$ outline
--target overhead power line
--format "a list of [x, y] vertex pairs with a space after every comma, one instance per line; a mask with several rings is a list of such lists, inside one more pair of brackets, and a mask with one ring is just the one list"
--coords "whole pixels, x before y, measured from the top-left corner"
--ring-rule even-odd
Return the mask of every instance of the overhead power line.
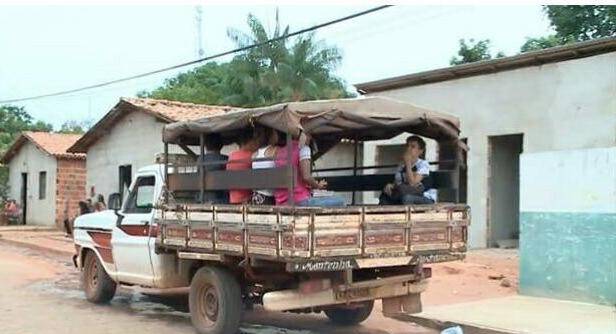
[[3, 100], [0, 100], [0, 104], [20, 102], [69, 94], [93, 89], [111, 85], [122, 82], [137, 79], [172, 70], [181, 68], [210, 60], [260, 47], [271, 43], [299, 35], [342, 22], [346, 21], [391, 7], [393, 5], [383, 5], [333, 20], [329, 21], [300, 30], [275, 38], [270, 39], [264, 42], [258, 43], [243, 47], [234, 49], [206, 57], [156, 70], [96, 84], [68, 90], [45, 94], [27, 97]]

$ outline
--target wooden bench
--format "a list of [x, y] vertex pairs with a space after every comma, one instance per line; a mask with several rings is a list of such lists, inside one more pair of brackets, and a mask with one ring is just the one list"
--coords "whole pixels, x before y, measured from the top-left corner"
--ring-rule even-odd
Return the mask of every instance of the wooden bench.
[[[367, 175], [331, 176], [323, 177], [328, 183], [328, 190], [342, 192], [365, 191], [381, 191], [386, 184], [394, 181], [395, 174], [369, 174]], [[458, 202], [458, 170], [438, 170], [436, 171], [431, 171], [429, 175], [431, 187], [437, 189], [439, 193], [439, 201], [454, 202]]]

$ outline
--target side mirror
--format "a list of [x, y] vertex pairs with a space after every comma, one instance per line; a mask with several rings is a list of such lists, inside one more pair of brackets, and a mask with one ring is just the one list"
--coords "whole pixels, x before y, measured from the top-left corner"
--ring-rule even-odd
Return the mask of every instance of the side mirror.
[[109, 195], [108, 200], [108, 208], [114, 211], [114, 212], [117, 217], [116, 226], [119, 228], [124, 217], [124, 216], [119, 213], [119, 211], [121, 208], [121, 198], [119, 193], [113, 193]]
[[121, 206], [121, 198], [119, 193], [113, 193], [109, 195], [108, 200], [108, 209], [110, 209], [116, 211], [120, 210]]

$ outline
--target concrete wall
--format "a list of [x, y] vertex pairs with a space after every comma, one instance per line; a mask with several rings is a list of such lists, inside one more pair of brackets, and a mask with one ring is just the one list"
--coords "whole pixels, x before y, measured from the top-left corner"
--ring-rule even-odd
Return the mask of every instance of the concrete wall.
[[[487, 243], [487, 214], [488, 136], [512, 134], [524, 134], [523, 151], [529, 153], [555, 150], [612, 146], [616, 144], [616, 70], [616, 52], [591, 57], [454, 80], [375, 93], [370, 95], [387, 96], [429, 108], [454, 114], [460, 117], [462, 122], [462, 137], [467, 137], [470, 150], [468, 157], [468, 201], [473, 211], [473, 220], [469, 236], [471, 247], [485, 247]], [[367, 151], [365, 159], [370, 159]]]
[[[88, 194], [93, 185], [97, 194], [103, 194], [106, 201], [110, 193], [118, 192], [119, 184], [119, 165], [132, 165], [133, 180], [136, 172], [142, 167], [154, 164], [156, 154], [163, 152], [162, 131], [165, 124], [157, 120], [153, 116], [140, 112], [132, 112], [125, 116], [109, 130], [107, 134], [94, 143], [87, 151], [87, 178], [86, 187]], [[178, 147], [170, 147], [170, 153], [181, 153]]]
[[522, 294], [612, 305], [616, 304], [616, 147], [523, 154], [520, 163], [521, 189], [520, 236], [520, 290]]
[[[9, 191], [10, 197], [16, 199], [23, 208], [21, 196], [22, 178], [22, 173], [28, 173], [27, 186], [27, 202], [26, 223], [29, 225], [54, 225], [54, 218], [56, 215], [56, 184], [55, 186], [57, 163], [55, 158], [40, 150], [36, 146], [29, 142], [23, 145], [19, 151], [11, 160], [8, 165], [9, 169]], [[39, 172], [46, 172], [46, 194], [45, 199], [39, 199]]]

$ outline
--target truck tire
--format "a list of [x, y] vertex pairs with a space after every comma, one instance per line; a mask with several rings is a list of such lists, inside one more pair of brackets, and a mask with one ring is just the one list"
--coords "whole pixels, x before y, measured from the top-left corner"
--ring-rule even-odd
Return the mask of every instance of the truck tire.
[[99, 259], [93, 251], [86, 251], [82, 273], [82, 282], [87, 300], [93, 303], [100, 304], [107, 303], [114, 297], [117, 284], [109, 277]]
[[230, 272], [225, 269], [214, 267], [206, 266], [199, 269], [195, 274], [191, 282], [189, 297], [189, 306], [192, 323], [198, 333], [203, 334], [232, 334], [237, 333], [241, 319], [242, 305], [242, 301], [240, 285], [236, 279]]
[[347, 308], [333, 308], [325, 309], [324, 312], [330, 320], [334, 323], [338, 325], [347, 326], [355, 325], [360, 323], [367, 319], [371, 313], [374, 305], [374, 301], [367, 301], [359, 303], [362, 306], [355, 308], [351, 309]]

